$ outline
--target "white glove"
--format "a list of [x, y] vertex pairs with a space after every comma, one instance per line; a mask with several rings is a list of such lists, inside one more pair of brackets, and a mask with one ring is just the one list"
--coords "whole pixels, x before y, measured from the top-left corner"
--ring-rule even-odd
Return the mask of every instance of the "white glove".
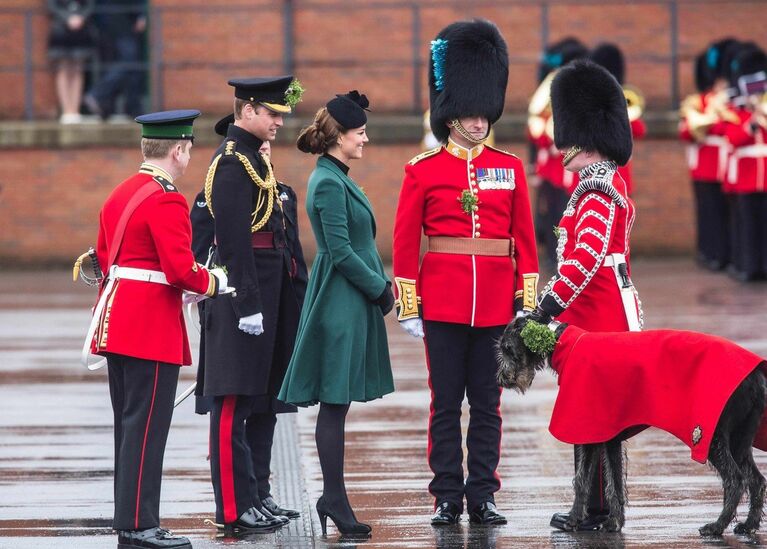
[[401, 327], [409, 334], [414, 337], [422, 338], [424, 337], [423, 324], [422, 320], [419, 318], [414, 318], [401, 321], [400, 322]]
[[225, 272], [222, 268], [217, 267], [209, 270], [210, 275], [215, 276], [218, 281], [218, 294], [221, 294], [225, 292], [228, 286], [228, 278]]
[[184, 291], [182, 295], [182, 303], [185, 305], [197, 303], [207, 298], [204, 294], [199, 294], [192, 292]]
[[263, 321], [263, 313], [256, 313], [256, 314], [240, 318], [238, 326], [239, 329], [249, 334], [257, 336], [264, 332]]

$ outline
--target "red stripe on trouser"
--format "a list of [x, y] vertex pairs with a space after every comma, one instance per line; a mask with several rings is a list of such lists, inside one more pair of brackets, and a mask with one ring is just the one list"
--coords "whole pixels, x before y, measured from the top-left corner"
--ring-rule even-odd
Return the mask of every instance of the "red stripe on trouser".
[[159, 371], [159, 362], [156, 362], [155, 376], [151, 402], [145, 429], [145, 434], [143, 442], [139, 467], [136, 501], [135, 524], [135, 528], [138, 529], [139, 525], [139, 513], [141, 489], [141, 484], [143, 472], [143, 468], [145, 453], [150, 425], [156, 394]]
[[224, 397], [219, 426], [219, 471], [223, 509], [224, 523], [231, 523], [238, 519], [235, 495], [232, 450], [232, 426], [237, 397], [235, 394]]
[[[434, 392], [431, 379], [431, 372], [430, 361], [427, 343], [426, 342], [426, 338], [424, 337], [425, 356], [428, 375], [427, 380], [428, 386], [430, 390], [430, 402], [429, 417], [427, 425], [427, 463], [431, 464], [432, 441], [431, 432], [431, 426], [434, 414]], [[437, 502], [436, 498], [434, 498], [434, 505], [433, 503], [434, 510], [436, 510]]]

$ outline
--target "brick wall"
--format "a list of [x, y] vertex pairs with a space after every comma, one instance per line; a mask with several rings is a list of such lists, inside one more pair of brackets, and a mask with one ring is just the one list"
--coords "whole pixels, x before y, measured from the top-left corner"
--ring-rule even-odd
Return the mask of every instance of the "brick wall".
[[[0, 177], [0, 262], [8, 266], [17, 260], [23, 263], [68, 262], [95, 243], [99, 208], [113, 186], [134, 172], [141, 160], [138, 149], [112, 148], [90, 148], [70, 150], [0, 150], [0, 163], [4, 167]], [[635, 254], [691, 253], [694, 236], [690, 186], [684, 162], [684, 151], [681, 143], [667, 140], [650, 140], [637, 143], [635, 150], [635, 198], [639, 212], [632, 240]], [[352, 163], [350, 175], [364, 188], [374, 207], [378, 228], [378, 245], [384, 259], [390, 258], [392, 225], [405, 162], [419, 152], [416, 144], [398, 145], [378, 145], [371, 143], [365, 150], [365, 159]], [[295, 188], [299, 196], [302, 240], [310, 256], [314, 254], [315, 246], [303, 205], [307, 178], [314, 165], [314, 157], [299, 152], [291, 146], [283, 145], [274, 148], [274, 160], [278, 177]], [[201, 187], [213, 147], [195, 147], [188, 172], [178, 183], [189, 202]], [[526, 146], [520, 143], [500, 144], [526, 159]]]
[[[672, 32], [676, 27], [680, 97], [693, 90], [691, 58], [712, 40], [727, 35], [764, 43], [763, 23], [767, 18], [767, 2], [754, 0], [646, 0], [634, 3], [623, 0], [546, 0], [489, 1], [476, 3], [448, 0], [345, 2], [338, 0], [293, 0], [293, 67], [309, 91], [302, 109], [309, 113], [334, 93], [357, 87], [367, 92], [378, 112], [411, 112], [425, 108], [428, 97], [423, 62], [428, 59], [428, 42], [447, 22], [480, 15], [498, 23], [509, 45], [511, 61], [507, 108], [522, 109], [535, 86], [535, 72], [545, 31], [551, 41], [573, 34], [592, 46], [605, 39], [620, 43], [628, 59], [627, 80], [646, 93], [649, 109], [672, 108]], [[195, 106], [210, 114], [223, 113], [229, 108], [231, 93], [225, 82], [234, 75], [282, 73], [285, 65], [285, 2], [262, 0], [152, 0], [155, 27], [163, 45], [153, 42], [152, 59], [165, 65], [160, 78], [151, 82], [155, 107]], [[0, 118], [21, 118], [24, 112], [24, 76], [25, 10], [30, 10], [35, 115], [55, 118], [56, 106], [52, 80], [44, 53], [48, 25], [43, 0], [5, 0], [0, 7], [0, 108]], [[413, 41], [418, 44], [419, 63], [414, 64]], [[420, 86], [420, 105], [415, 108], [416, 86]]]

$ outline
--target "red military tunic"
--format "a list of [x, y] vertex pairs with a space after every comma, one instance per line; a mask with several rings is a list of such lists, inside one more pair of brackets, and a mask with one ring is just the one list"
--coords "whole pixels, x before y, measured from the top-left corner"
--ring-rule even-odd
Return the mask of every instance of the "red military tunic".
[[725, 136], [732, 147], [732, 152], [729, 158], [725, 187], [726, 192], [741, 193], [767, 192], [767, 129], [758, 125], [755, 130], [751, 130], [752, 113], [745, 109], [738, 109], [732, 112], [737, 116], [737, 122], [723, 122], [715, 126], [714, 131]]
[[706, 113], [712, 100], [712, 92], [696, 94], [685, 99], [683, 103], [691, 112], [680, 121], [679, 134], [681, 139], [690, 143], [687, 149], [688, 166], [691, 173], [691, 178], [695, 181], [714, 183], [720, 183], [724, 180], [730, 148], [726, 139], [721, 135], [715, 135], [712, 131], [713, 124], [704, 131], [704, 135], [694, 135], [690, 118], [692, 116], [711, 116]]
[[[558, 340], [550, 364], [558, 375], [559, 390], [549, 426], [550, 431], [558, 440], [571, 444], [589, 444], [607, 441], [629, 429], [632, 436], [649, 425], [669, 432], [691, 448], [691, 458], [702, 463], [706, 461], [717, 423], [727, 401], [744, 378], [758, 366], [766, 367], [762, 358], [723, 338], [689, 331], [657, 330], [634, 332], [589, 333], [574, 326], [568, 326]], [[767, 423], [764, 418], [753, 446], [767, 451]]]
[[[513, 316], [515, 308], [534, 307], [538, 272], [538, 262], [526, 179], [522, 162], [512, 154], [482, 145], [468, 150], [448, 140], [446, 145], [415, 157], [406, 167], [397, 210], [393, 238], [393, 269], [400, 303], [416, 299], [422, 303], [424, 319], [483, 327], [505, 325]], [[461, 237], [473, 239], [514, 239], [516, 270], [510, 257], [427, 252], [419, 268], [421, 232], [429, 236]], [[463, 210], [461, 196], [475, 197], [477, 202], [470, 214]], [[403, 287], [408, 294], [399, 295]]]
[[569, 201], [559, 225], [558, 271], [541, 293], [541, 307], [558, 320], [592, 331], [621, 331], [629, 329], [622, 299], [613, 268], [603, 265], [607, 256], [616, 253], [625, 255], [629, 276], [629, 237], [635, 216], [634, 204], [627, 195], [625, 181], [617, 174], [615, 163], [606, 161], [592, 164], [579, 171], [581, 181]]
[[[578, 183], [578, 174], [574, 172], [566, 171], [562, 165], [561, 161], [562, 157], [560, 152], [555, 146], [552, 138], [547, 131], [554, 131], [550, 130], [542, 132], [538, 137], [534, 137], [528, 129], [528, 138], [536, 147], [537, 151], [535, 167], [535, 172], [540, 178], [548, 181], [556, 188], [564, 189], [568, 194], [573, 192]], [[550, 123], [551, 115], [544, 117], [546, 124]]]
[[127, 203], [136, 192], [146, 184], [155, 185], [158, 189], [138, 206], [127, 223], [121, 245], [115, 260], [115, 265], [163, 272], [170, 285], [118, 278], [108, 297], [91, 351], [98, 354], [112, 353], [173, 364], [191, 365], [191, 355], [182, 310], [182, 290], [211, 295], [215, 290], [215, 281], [204, 268], [196, 263], [191, 250], [191, 228], [188, 206], [184, 197], [177, 191], [166, 171], [144, 162], [139, 173], [124, 181], [113, 190], [101, 209], [97, 251], [100, 264], [108, 269], [111, 242], [119, 219]]

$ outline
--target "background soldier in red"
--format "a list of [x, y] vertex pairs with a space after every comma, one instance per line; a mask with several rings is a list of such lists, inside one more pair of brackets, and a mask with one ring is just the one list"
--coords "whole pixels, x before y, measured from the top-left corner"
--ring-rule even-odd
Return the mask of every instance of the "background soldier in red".
[[[635, 210], [627, 191], [627, 185], [616, 169], [628, 162], [633, 148], [632, 134], [623, 89], [610, 72], [590, 61], [580, 60], [560, 69], [552, 83], [551, 96], [556, 148], [565, 152], [562, 162], [566, 169], [579, 172], [579, 183], [568, 202], [558, 228], [558, 270], [541, 293], [539, 306], [530, 317], [546, 325], [553, 318], [592, 331], [625, 331], [641, 329], [641, 313], [637, 296], [630, 278], [629, 255], [629, 235], [634, 222]], [[606, 516], [600, 471], [592, 481], [594, 499], [588, 503], [589, 516], [576, 527], [582, 530], [599, 529]], [[552, 517], [551, 526], [562, 529], [570, 529], [567, 513], [557, 513]]]
[[200, 112], [187, 110], [156, 113], [138, 117], [136, 121], [142, 124], [142, 151], [145, 160], [138, 173], [117, 186], [107, 199], [101, 211], [97, 251], [99, 263], [107, 267], [108, 272], [95, 314], [99, 323], [90, 335], [93, 352], [107, 356], [110, 392], [115, 422], [115, 513], [113, 526], [118, 533], [119, 547], [166, 548], [192, 547], [186, 538], [174, 536], [159, 526], [159, 504], [163, 457], [171, 418], [180, 365], [192, 364], [182, 309], [182, 289], [212, 297], [227, 286], [224, 272], [212, 273], [196, 263], [191, 250], [191, 227], [187, 202], [178, 191], [174, 180], [183, 174], [189, 161], [192, 144], [192, 123]]
[[[517, 157], [484, 144], [491, 125], [501, 117], [508, 76], [508, 55], [506, 45], [496, 26], [485, 20], [456, 22], [443, 29], [432, 43], [432, 55], [429, 74], [432, 132], [443, 145], [416, 157], [406, 166], [393, 232], [393, 265], [398, 301], [398, 317], [404, 329], [413, 336], [425, 336], [432, 399], [429, 425], [428, 460], [434, 475], [429, 488], [435, 499], [436, 513], [432, 519], [434, 525], [456, 523], [460, 518], [465, 497], [472, 523], [503, 524], [507, 520], [495, 511], [494, 494], [501, 486], [497, 472], [501, 438], [500, 391], [495, 380], [495, 342], [516, 311], [535, 306], [538, 264], [527, 185], [522, 162]], [[464, 484], [462, 440], [460, 418], [464, 393], [468, 398], [471, 416], [466, 441], [468, 452], [468, 475]], [[422, 230], [428, 238], [428, 250], [419, 269], [419, 253]]]

